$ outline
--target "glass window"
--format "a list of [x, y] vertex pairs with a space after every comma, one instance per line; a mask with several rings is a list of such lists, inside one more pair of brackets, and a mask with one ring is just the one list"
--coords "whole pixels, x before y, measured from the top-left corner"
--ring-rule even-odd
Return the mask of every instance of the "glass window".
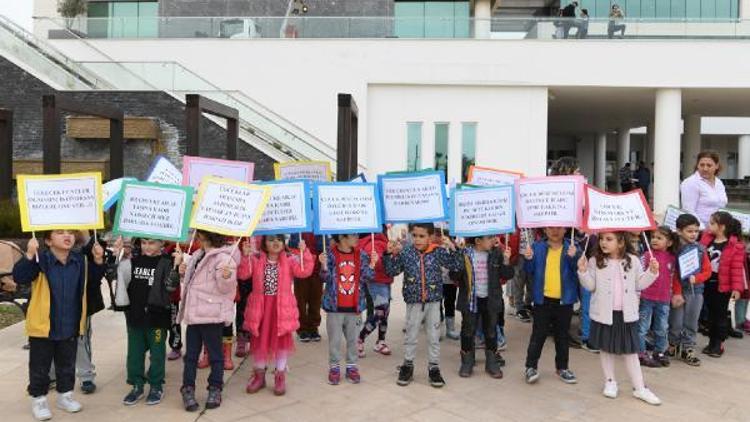
[[158, 2], [140, 2], [138, 12], [139, 22], [138, 20], [139, 27], [138, 29], [139, 37], [153, 38], [158, 37]]
[[475, 165], [476, 151], [476, 136], [477, 124], [472, 122], [464, 122], [462, 125], [462, 157], [461, 172], [462, 170], [461, 182], [464, 183], [468, 180], [468, 174], [470, 166]]
[[422, 130], [422, 122], [407, 122], [407, 156], [406, 171], [419, 171], [421, 164], [421, 152]]
[[87, 14], [88, 18], [87, 29], [88, 36], [92, 38], [106, 38], [108, 35], [109, 3], [89, 2], [87, 8]]
[[105, 37], [114, 38], [158, 37], [158, 1], [111, 1], [109, 2], [90, 2], [87, 9], [88, 20], [88, 35], [93, 38], [101, 38]]
[[395, 36], [405, 38], [468, 38], [470, 34], [470, 1], [462, 0], [456, 1], [396, 1], [394, 7], [395, 26], [394, 31]]
[[394, 8], [395, 24], [394, 35], [398, 37], [409, 38], [423, 38], [425, 34], [424, 23], [424, 2], [396, 2]]
[[443, 171], [445, 175], [445, 180], [448, 180], [447, 169], [448, 171], [448, 152], [449, 130], [449, 123], [435, 123], [435, 152], [434, 169], [437, 170]]

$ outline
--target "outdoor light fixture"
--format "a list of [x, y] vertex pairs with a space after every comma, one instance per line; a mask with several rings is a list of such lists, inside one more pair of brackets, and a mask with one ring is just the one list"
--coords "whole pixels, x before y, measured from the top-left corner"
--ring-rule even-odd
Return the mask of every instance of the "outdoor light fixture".
[[309, 7], [305, 4], [304, 0], [294, 0], [293, 7], [291, 13], [297, 15], [301, 14], [305, 14], [309, 11]]

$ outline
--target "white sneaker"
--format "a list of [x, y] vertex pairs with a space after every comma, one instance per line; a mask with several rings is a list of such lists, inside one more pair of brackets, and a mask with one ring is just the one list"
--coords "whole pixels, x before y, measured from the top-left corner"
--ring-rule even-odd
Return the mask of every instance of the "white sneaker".
[[647, 388], [645, 387], [641, 389], [633, 391], [633, 396], [649, 404], [654, 405], [659, 405], [663, 402], [652, 392]]
[[48, 403], [46, 396], [41, 396], [39, 397], [32, 398], [32, 411], [33, 415], [36, 419], [40, 421], [44, 421], [48, 420], [52, 418], [52, 414], [49, 408]]
[[57, 395], [57, 407], [68, 412], [73, 413], [79, 412], [82, 408], [81, 404], [73, 399], [73, 391], [68, 392]]
[[603, 394], [605, 397], [613, 399], [617, 397], [618, 393], [618, 386], [616, 382], [617, 381], [606, 381], [605, 384], [603, 391]]

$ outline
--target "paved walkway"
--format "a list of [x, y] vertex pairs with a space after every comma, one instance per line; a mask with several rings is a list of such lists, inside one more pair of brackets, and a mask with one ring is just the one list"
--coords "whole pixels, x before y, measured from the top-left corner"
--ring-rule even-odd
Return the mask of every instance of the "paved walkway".
[[[275, 397], [269, 389], [251, 396], [243, 392], [252, 361], [235, 359], [238, 366], [233, 372], [225, 372], [226, 387], [222, 408], [201, 413], [187, 413], [182, 410], [178, 392], [182, 368], [181, 361], [167, 363], [166, 398], [161, 404], [153, 407], [140, 403], [132, 408], [122, 405], [121, 400], [128, 391], [124, 373], [126, 344], [124, 316], [105, 310], [94, 317], [94, 359], [98, 373], [96, 394], [90, 396], [76, 395], [84, 407], [83, 413], [71, 416], [53, 408], [55, 421], [195, 421], [208, 422], [231, 421], [334, 421], [357, 420], [380, 421], [406, 420], [415, 421], [602, 421], [606, 419], [621, 421], [673, 420], [696, 421], [730, 420], [750, 421], [750, 339], [728, 341], [726, 355], [720, 359], [704, 358], [701, 368], [693, 368], [677, 361], [668, 369], [644, 369], [646, 381], [665, 403], [659, 407], [649, 406], [629, 396], [630, 387], [620, 361], [617, 369], [621, 390], [619, 399], [611, 400], [601, 396], [602, 383], [598, 357], [581, 350], [571, 350], [571, 368], [578, 374], [578, 385], [565, 385], [554, 377], [553, 342], [547, 342], [540, 366], [542, 377], [537, 385], [525, 385], [522, 375], [522, 366], [531, 326], [509, 317], [507, 321], [508, 347], [504, 380], [492, 380], [479, 368], [471, 379], [461, 379], [457, 374], [459, 351], [457, 342], [444, 340], [441, 347], [442, 367], [448, 386], [438, 391], [426, 383], [426, 351], [421, 337], [414, 384], [404, 388], [396, 385], [396, 366], [402, 359], [403, 302], [397, 292], [388, 335], [394, 354], [386, 358], [369, 351], [375, 339], [368, 339], [368, 356], [359, 362], [363, 379], [360, 385], [343, 384], [335, 387], [327, 385], [327, 346], [325, 334], [321, 343], [298, 344], [296, 353], [291, 360], [287, 396]], [[0, 331], [0, 406], [3, 422], [32, 420], [29, 400], [25, 392], [27, 380], [27, 352], [23, 350], [23, 323]], [[199, 400], [204, 402], [206, 370], [200, 370]], [[483, 365], [483, 354], [478, 354], [479, 365]], [[55, 392], [49, 395], [54, 404]]]

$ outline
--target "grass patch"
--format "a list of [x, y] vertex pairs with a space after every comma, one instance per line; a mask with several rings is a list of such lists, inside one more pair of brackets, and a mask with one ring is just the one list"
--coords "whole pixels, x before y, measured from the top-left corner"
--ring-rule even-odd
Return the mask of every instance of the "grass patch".
[[25, 318], [21, 310], [15, 305], [5, 303], [7, 304], [0, 304], [0, 329], [2, 329], [21, 321]]

